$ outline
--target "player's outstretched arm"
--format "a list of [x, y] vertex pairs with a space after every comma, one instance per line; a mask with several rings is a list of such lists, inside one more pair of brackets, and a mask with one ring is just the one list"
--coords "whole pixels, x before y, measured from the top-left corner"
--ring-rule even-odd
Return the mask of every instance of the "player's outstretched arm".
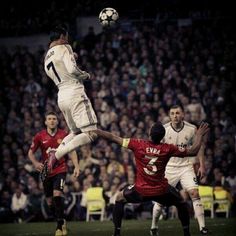
[[187, 155], [189, 156], [193, 156], [197, 155], [198, 152], [202, 144], [203, 138], [206, 133], [208, 133], [209, 129], [209, 127], [208, 123], [203, 122], [200, 126], [196, 132], [194, 140], [194, 142], [191, 148], [187, 149]]
[[124, 139], [120, 137], [109, 132], [98, 129], [95, 131], [93, 132], [96, 132], [97, 135], [105, 139], [107, 139], [120, 145], [122, 145], [123, 140]]

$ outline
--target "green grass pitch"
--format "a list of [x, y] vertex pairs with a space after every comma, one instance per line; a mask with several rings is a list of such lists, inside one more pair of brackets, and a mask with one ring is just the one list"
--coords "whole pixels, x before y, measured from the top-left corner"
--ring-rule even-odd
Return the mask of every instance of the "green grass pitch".
[[[54, 236], [55, 228], [55, 223], [52, 222], [48, 223], [41, 222], [41, 223], [4, 224], [0, 224], [0, 235], [3, 236]], [[113, 225], [111, 221], [106, 221], [102, 222], [98, 221], [94, 221], [90, 222], [68, 222], [68, 236], [111, 236], [113, 232]], [[228, 219], [220, 218], [211, 219], [207, 218], [207, 226], [211, 232], [211, 236], [236, 236], [236, 219], [232, 218]], [[149, 236], [149, 231], [151, 220], [124, 220], [122, 227], [122, 236]], [[177, 219], [165, 221], [161, 220], [159, 226], [159, 230], [160, 236], [183, 236], [182, 231], [180, 223]], [[197, 221], [193, 219], [191, 221], [191, 232], [192, 236], [200, 235], [198, 228]]]

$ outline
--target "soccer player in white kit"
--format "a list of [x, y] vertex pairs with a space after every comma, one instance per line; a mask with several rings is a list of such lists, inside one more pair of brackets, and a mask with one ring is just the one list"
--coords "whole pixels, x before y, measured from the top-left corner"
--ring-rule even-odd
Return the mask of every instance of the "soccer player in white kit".
[[46, 164], [47, 172], [50, 173], [55, 166], [58, 160], [66, 154], [79, 147], [93, 141], [96, 137], [96, 133], [94, 132], [97, 128], [97, 118], [93, 109], [90, 101], [85, 92], [85, 89], [83, 84], [84, 80], [91, 78], [89, 74], [79, 68], [76, 62], [75, 54], [68, 42], [68, 32], [66, 27], [58, 26], [51, 32], [49, 48], [44, 59], [44, 68], [46, 73], [54, 82], [58, 89], [58, 105], [63, 114], [70, 131], [70, 135], [66, 136], [56, 151], [54, 150], [50, 151], [48, 161]]
[[[183, 189], [187, 192], [190, 197], [192, 201], [193, 207], [199, 226], [200, 232], [204, 235], [208, 234], [208, 230], [205, 226], [204, 210], [200, 198], [198, 190], [198, 183], [196, 175], [193, 167], [194, 161], [193, 157], [178, 158], [180, 157], [171, 157], [167, 165], [165, 173], [165, 177], [168, 179], [168, 183], [174, 187], [175, 187], [179, 181]], [[180, 147], [190, 147], [193, 143], [194, 138], [197, 127], [194, 125], [184, 121], [184, 113], [183, 108], [179, 105], [175, 105], [171, 107], [169, 112], [170, 122], [164, 125], [166, 133], [162, 141], [163, 143], [174, 144]], [[157, 222], [160, 216], [162, 208], [160, 204], [155, 202], [153, 209], [153, 215], [151, 228], [150, 232], [151, 236], [158, 236], [158, 229]], [[197, 173], [199, 177], [204, 177], [204, 150], [202, 146], [198, 154], [199, 157], [200, 167]]]

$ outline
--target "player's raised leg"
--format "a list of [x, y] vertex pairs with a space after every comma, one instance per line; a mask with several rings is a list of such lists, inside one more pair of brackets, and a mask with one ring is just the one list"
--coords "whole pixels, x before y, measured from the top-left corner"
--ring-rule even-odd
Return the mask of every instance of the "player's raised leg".
[[[71, 131], [71, 134], [69, 134], [64, 143], [64, 145], [60, 145], [58, 149], [49, 153], [49, 157], [47, 165], [48, 170], [49, 174], [56, 165], [57, 161], [61, 159], [64, 155], [76, 149], [77, 148], [90, 143], [94, 141], [97, 136], [95, 132], [97, 128], [97, 119], [94, 111], [90, 102], [84, 93], [82, 97], [80, 94], [79, 98], [74, 101], [63, 101], [58, 104], [64, 116], [68, 126]], [[80, 131], [80, 133], [77, 132]]]
[[63, 146], [59, 147], [61, 148], [57, 150], [51, 150], [49, 153], [49, 157], [47, 163], [47, 172], [50, 173], [52, 172], [52, 168], [53, 169], [57, 166], [58, 160], [59, 160], [66, 154], [74, 150], [79, 147], [90, 143], [94, 141], [96, 137], [96, 135], [93, 131], [89, 131], [77, 135], [73, 137], [73, 139]]

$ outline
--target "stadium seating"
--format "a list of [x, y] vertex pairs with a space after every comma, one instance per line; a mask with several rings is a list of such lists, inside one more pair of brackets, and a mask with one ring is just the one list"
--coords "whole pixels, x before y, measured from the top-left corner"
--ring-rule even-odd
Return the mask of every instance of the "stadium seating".
[[213, 187], [208, 186], [204, 186], [200, 185], [199, 188], [199, 194], [201, 198], [202, 203], [204, 208], [204, 211], [210, 211], [210, 214], [211, 218], [214, 218], [214, 200]]
[[215, 209], [215, 213], [224, 213], [226, 214], [226, 218], [229, 218], [229, 215], [231, 203], [229, 199], [229, 193], [225, 190], [221, 188], [216, 188], [214, 189], [214, 193], [215, 201], [214, 199]]
[[90, 216], [93, 215], [100, 215], [100, 220], [102, 221], [104, 220], [105, 212], [105, 201], [103, 197], [103, 188], [99, 187], [91, 187], [90, 189], [89, 187], [86, 193], [87, 202], [86, 204], [87, 210], [86, 219], [87, 223], [90, 219]]
[[[134, 23], [122, 24], [111, 34], [105, 30], [101, 34], [93, 35], [88, 34], [85, 38], [74, 36], [73, 49], [80, 56], [79, 65], [93, 74], [94, 80], [84, 82], [97, 115], [100, 126], [106, 130], [119, 133], [125, 136], [144, 137], [151, 123], [151, 119], [166, 122], [168, 118], [167, 110], [170, 105], [178, 103], [182, 104], [186, 110], [186, 120], [191, 121], [191, 114], [188, 109], [193, 97], [197, 96], [206, 114], [206, 120], [211, 121], [211, 128], [206, 144], [206, 175], [200, 183], [216, 186], [216, 172], [220, 172], [226, 180], [230, 178], [233, 184], [227, 187], [234, 194], [234, 186], [233, 177], [229, 176], [231, 170], [235, 170], [234, 134], [235, 126], [234, 106], [235, 101], [232, 99], [235, 70], [230, 59], [235, 56], [235, 50], [232, 50], [232, 35], [234, 24], [231, 18], [211, 17], [208, 11], [194, 13], [191, 26], [182, 29], [178, 27], [166, 27], [168, 21], [172, 22], [168, 15], [173, 14], [158, 13], [157, 21], [143, 24], [143, 20]], [[42, 65], [47, 43], [37, 35], [37, 43], [33, 40], [35, 33], [48, 32], [54, 19], [58, 17], [58, 12], [45, 6], [49, 10], [42, 20], [38, 19], [38, 24], [29, 25], [25, 23], [25, 13], [23, 21], [19, 19], [13, 8], [11, 22], [7, 16], [1, 26], [0, 34], [4, 36], [0, 41], [6, 46], [0, 48], [1, 81], [0, 102], [0, 122], [7, 125], [0, 126], [1, 138], [1, 182], [0, 207], [7, 215], [0, 216], [0, 222], [7, 222], [12, 221], [11, 199], [17, 182], [28, 195], [29, 203], [32, 208], [40, 210], [35, 221], [40, 219], [51, 220], [52, 216], [47, 206], [40, 208], [40, 201], [44, 204], [42, 187], [37, 172], [26, 156], [32, 141], [32, 135], [44, 128], [44, 114], [48, 111], [55, 111], [59, 115], [61, 128], [68, 129], [63, 116], [57, 104], [57, 92], [51, 80], [46, 78]], [[133, 183], [135, 175], [135, 163], [130, 152], [126, 160], [122, 149], [103, 140], [77, 150], [80, 158], [81, 174], [77, 181], [69, 177], [65, 181], [72, 193], [77, 192], [77, 203], [71, 212], [73, 220], [86, 220], [86, 204], [83, 200], [85, 186], [90, 179], [90, 173], [99, 178], [94, 178], [93, 185], [106, 187], [106, 192], [110, 192], [114, 186], [123, 185], [129, 182]], [[114, 158], [124, 169], [124, 174], [117, 173], [114, 169], [108, 171], [108, 167]], [[206, 201], [205, 206], [207, 213], [214, 217], [213, 206]], [[228, 217], [236, 215], [235, 201], [231, 205], [231, 211]], [[9, 42], [4, 37], [11, 36], [31, 36], [25, 40], [20, 37], [13, 37]], [[85, 7], [81, 7], [81, 1], [77, 1], [80, 7], [68, 7], [68, 9], [80, 9], [84, 12]], [[35, 17], [30, 10], [30, 16], [28, 22], [35, 22]], [[175, 44], [176, 38], [186, 38], [181, 44]], [[73, 168], [68, 167], [68, 176], [73, 176]], [[72, 22], [77, 14], [63, 14], [63, 16], [72, 16]], [[71, 28], [75, 35], [76, 29], [72, 24]], [[177, 24], [178, 19], [177, 14], [173, 16]], [[120, 181], [113, 177], [119, 175]], [[35, 215], [36, 210], [29, 214]], [[91, 159], [96, 162], [91, 164]], [[142, 41], [142, 45], [136, 43]], [[207, 22], [203, 24], [197, 22]], [[91, 217], [96, 218], [100, 215]]]

